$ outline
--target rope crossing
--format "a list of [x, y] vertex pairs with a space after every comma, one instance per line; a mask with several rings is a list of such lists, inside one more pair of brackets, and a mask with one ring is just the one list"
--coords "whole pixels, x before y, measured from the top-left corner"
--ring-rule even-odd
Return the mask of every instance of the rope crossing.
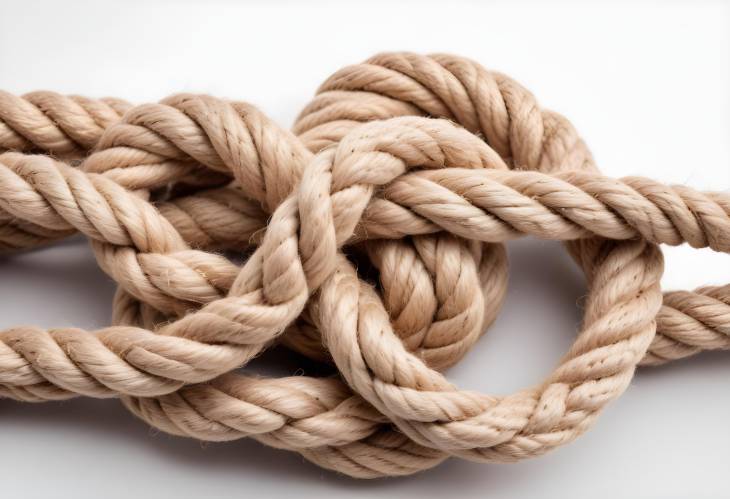
[[[730, 196], [633, 177], [616, 179], [600, 174], [584, 142], [564, 116], [540, 108], [532, 94], [510, 78], [459, 56], [385, 53], [332, 74], [298, 117], [292, 132], [280, 128], [250, 104], [191, 94], [174, 95], [156, 104], [133, 106], [119, 99], [90, 99], [41, 91], [19, 96], [0, 91], [0, 248], [13, 252], [51, 243], [78, 232], [88, 237], [100, 267], [118, 283], [111, 327], [100, 329], [17, 327], [0, 331], [0, 396], [27, 401], [59, 400], [76, 396], [117, 397], [137, 416], [166, 432], [214, 441], [251, 437], [272, 446], [296, 451], [320, 466], [362, 478], [416, 473], [453, 456], [479, 461], [508, 462], [542, 454], [586, 432], [603, 408], [626, 389], [637, 365], [654, 365], [711, 349], [730, 349], [730, 284], [662, 294], [659, 283], [664, 266], [658, 244], [683, 245], [730, 253]], [[580, 334], [554, 371], [538, 385], [505, 397], [464, 391], [448, 381], [441, 371], [457, 363], [496, 318], [505, 294], [507, 279], [506, 241], [525, 235], [561, 241], [588, 277], [589, 290]], [[338, 377], [265, 379], [234, 372], [275, 342], [337, 368]], [[230, 255], [246, 256], [242, 265], [231, 260]]]

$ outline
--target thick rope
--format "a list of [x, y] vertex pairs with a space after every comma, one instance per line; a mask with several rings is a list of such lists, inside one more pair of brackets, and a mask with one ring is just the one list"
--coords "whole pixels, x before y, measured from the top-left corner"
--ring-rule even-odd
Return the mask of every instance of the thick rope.
[[[272, 446], [294, 450], [319, 465], [358, 477], [409, 474], [434, 466], [451, 455], [479, 461], [514, 461], [543, 453], [573, 439], [589, 428], [604, 406], [625, 391], [638, 364], [658, 364], [709, 349], [730, 349], [730, 285], [661, 294], [662, 256], [656, 244], [684, 244], [730, 253], [730, 196], [665, 185], [642, 177], [615, 179], [599, 174], [585, 145], [565, 117], [539, 108], [533, 96], [513, 80], [457, 56], [393, 53], [337, 71], [299, 116], [293, 134], [281, 129], [249, 104], [187, 94], [136, 107], [114, 99], [94, 100], [39, 91], [20, 97], [0, 92], [0, 247], [15, 250], [35, 247], [80, 232], [90, 240], [100, 267], [118, 283], [112, 327], [96, 331], [19, 327], [0, 332], [0, 395], [33, 402], [77, 396], [119, 397], [131, 411], [163, 431], [208, 440], [227, 440], [250, 436]], [[537, 386], [502, 398], [463, 391], [449, 383], [440, 371], [456, 363], [495, 319], [506, 290], [507, 264], [503, 242], [525, 235], [562, 241], [586, 275], [590, 287], [581, 333], [553, 373]], [[305, 377], [266, 379], [230, 373], [277, 341], [315, 360], [334, 363], [341, 379]], [[246, 257], [241, 266], [214, 250]]]

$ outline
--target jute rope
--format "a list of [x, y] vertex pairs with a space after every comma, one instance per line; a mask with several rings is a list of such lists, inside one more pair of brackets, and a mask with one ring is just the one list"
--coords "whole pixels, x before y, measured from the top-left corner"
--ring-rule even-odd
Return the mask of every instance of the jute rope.
[[[118, 283], [112, 326], [96, 331], [18, 327], [0, 332], [0, 395], [26, 401], [58, 400], [75, 396], [118, 397], [136, 415], [165, 432], [218, 441], [250, 436], [275, 447], [296, 450], [316, 464], [360, 478], [408, 474], [432, 467], [451, 455], [479, 461], [513, 461], [538, 455], [571, 440], [589, 428], [604, 406], [624, 392], [638, 364], [657, 364], [706, 350], [730, 348], [730, 285], [661, 294], [659, 283], [664, 265], [657, 244], [683, 244], [730, 253], [730, 194], [700, 192], [639, 177], [616, 179], [600, 175], [584, 142], [564, 117], [540, 108], [531, 94], [511, 79], [458, 56], [388, 53], [338, 71], [324, 83], [288, 133], [249, 104], [190, 94], [175, 95], [158, 103], [135, 106], [116, 99], [97, 100], [38, 91], [20, 97], [0, 92], [0, 245], [7, 250], [29, 249], [80, 232], [90, 240], [100, 267]], [[524, 235], [562, 241], [586, 275], [590, 287], [580, 334], [554, 371], [539, 385], [508, 396], [487, 396], [454, 387], [440, 371], [458, 362], [496, 317], [506, 291], [507, 263], [503, 242]], [[233, 372], [277, 341], [311, 358], [336, 365], [339, 377], [266, 379]]]

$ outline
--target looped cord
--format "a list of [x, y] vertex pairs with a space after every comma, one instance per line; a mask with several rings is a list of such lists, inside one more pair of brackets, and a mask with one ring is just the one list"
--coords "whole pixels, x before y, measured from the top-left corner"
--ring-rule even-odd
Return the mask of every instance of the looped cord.
[[[0, 395], [26, 401], [56, 400], [76, 396], [119, 397], [134, 414], [166, 432], [215, 441], [252, 437], [268, 445], [296, 451], [321, 466], [360, 478], [416, 473], [453, 456], [480, 461], [510, 462], [537, 455], [570, 441], [589, 428], [603, 408], [626, 389], [638, 364], [658, 364], [709, 349], [730, 348], [730, 285], [661, 294], [663, 260], [657, 244], [683, 244], [730, 253], [730, 197], [635, 177], [615, 179], [600, 174], [585, 144], [564, 116], [540, 109], [533, 95], [508, 77], [456, 56], [386, 53], [333, 73], [298, 117], [292, 133], [278, 127], [252, 105], [185, 93], [138, 107], [116, 99], [91, 99], [39, 91], [19, 97], [0, 91], [0, 248], [17, 251], [53, 242], [79, 231], [89, 239], [100, 267], [118, 283], [111, 327], [95, 331], [17, 327], [0, 332]], [[507, 277], [506, 241], [525, 235], [563, 241], [590, 283], [584, 319], [576, 341], [551, 374], [538, 385], [507, 396], [492, 396], [461, 390], [441, 372], [459, 361], [495, 319], [505, 294]], [[338, 377], [266, 379], [233, 373], [273, 343], [280, 343], [310, 358], [336, 366]], [[241, 265], [225, 255], [245, 256]]]

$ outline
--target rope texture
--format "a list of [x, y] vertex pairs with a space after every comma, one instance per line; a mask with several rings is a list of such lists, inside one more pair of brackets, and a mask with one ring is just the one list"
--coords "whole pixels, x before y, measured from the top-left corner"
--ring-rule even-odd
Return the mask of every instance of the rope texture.
[[[657, 244], [683, 244], [730, 253], [730, 195], [667, 185], [641, 177], [614, 179], [602, 175], [572, 125], [563, 116], [540, 108], [532, 94], [510, 78], [457, 56], [386, 53], [333, 73], [298, 117], [292, 132], [280, 128], [250, 104], [191, 94], [174, 95], [156, 104], [134, 106], [117, 99], [92, 99], [38, 91], [20, 97], [0, 91], [0, 247], [8, 252], [38, 247], [79, 232], [89, 239], [100, 267], [118, 283], [112, 326], [96, 331], [18, 327], [0, 331], [0, 396], [27, 401], [58, 400], [76, 396], [119, 397], [131, 412], [166, 432], [214, 441], [251, 437], [274, 447], [294, 450], [323, 467], [363, 478], [416, 473], [453, 456], [479, 461], [508, 462], [539, 455], [576, 438], [593, 424], [600, 411], [626, 389], [637, 365], [663, 364], [707, 349], [730, 349], [730, 285], [661, 294], [662, 256]], [[508, 282], [505, 241], [525, 235], [561, 241], [586, 275], [589, 287], [582, 327], [571, 349], [542, 384], [507, 396], [491, 396], [458, 389], [441, 372], [459, 361], [498, 315]], [[338, 376], [267, 379], [234, 372], [275, 342], [336, 368]]]

